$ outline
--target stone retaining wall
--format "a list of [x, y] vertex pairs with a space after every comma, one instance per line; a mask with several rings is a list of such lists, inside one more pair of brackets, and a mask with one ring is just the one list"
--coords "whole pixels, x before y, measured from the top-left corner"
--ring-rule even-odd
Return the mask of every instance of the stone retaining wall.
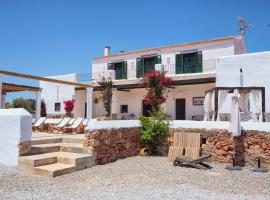
[[118, 159], [133, 156], [139, 154], [140, 146], [140, 128], [136, 127], [137, 128], [131, 127], [132, 128], [105, 129], [101, 129], [90, 131], [86, 131], [85, 135], [86, 137], [84, 143], [84, 147], [93, 152], [96, 157], [96, 164], [105, 164], [114, 161]]
[[[242, 165], [246, 164], [253, 165], [256, 163], [256, 157], [262, 157], [262, 166], [270, 167], [270, 133], [266, 132], [258, 131], [242, 131], [242, 136], [238, 137], [235, 141], [236, 151], [237, 156], [236, 159], [237, 164]], [[201, 129], [194, 129], [179, 128], [175, 129], [171, 129], [172, 132], [176, 131], [183, 132], [196, 132], [201, 133], [202, 145], [202, 154], [212, 154], [210, 161], [216, 162], [227, 163], [232, 162], [233, 145], [233, 141], [230, 133], [226, 130], [220, 130], [216, 129], [211, 130]]]

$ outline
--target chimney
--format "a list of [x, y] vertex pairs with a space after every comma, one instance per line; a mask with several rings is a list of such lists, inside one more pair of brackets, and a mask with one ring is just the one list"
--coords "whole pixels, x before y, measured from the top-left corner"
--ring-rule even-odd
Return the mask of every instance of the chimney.
[[104, 56], [110, 56], [110, 49], [111, 47], [110, 46], [106, 46], [104, 49]]

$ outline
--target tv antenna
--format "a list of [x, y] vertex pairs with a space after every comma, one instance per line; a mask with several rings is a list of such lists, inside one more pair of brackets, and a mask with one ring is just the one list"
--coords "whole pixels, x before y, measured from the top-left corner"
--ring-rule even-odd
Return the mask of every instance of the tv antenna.
[[246, 33], [246, 30], [252, 27], [252, 25], [246, 22], [245, 18], [243, 17], [238, 17], [237, 19], [237, 23], [239, 27], [239, 31], [241, 36], [245, 37]]

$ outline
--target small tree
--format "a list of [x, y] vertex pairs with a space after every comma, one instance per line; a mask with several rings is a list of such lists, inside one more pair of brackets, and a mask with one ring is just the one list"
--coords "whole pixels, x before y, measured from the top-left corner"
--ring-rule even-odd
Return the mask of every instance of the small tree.
[[66, 115], [70, 117], [73, 110], [75, 101], [73, 100], [67, 100], [65, 101], [64, 102], [64, 107], [66, 114]]
[[23, 108], [29, 112], [29, 113], [34, 114], [35, 112], [35, 100], [33, 99], [25, 99], [21, 97], [13, 99], [12, 103], [10, 104], [11, 105], [6, 107], [9, 108]]
[[141, 131], [141, 137], [140, 135], [142, 146], [146, 147], [150, 150], [151, 154], [159, 154], [162, 152], [159, 152], [159, 147], [161, 147], [165, 140], [169, 132], [169, 122], [165, 116], [161, 108], [158, 112], [154, 113], [152, 117], [148, 117], [142, 116], [139, 119], [142, 126]]
[[46, 109], [46, 105], [44, 101], [45, 100], [41, 100], [41, 117], [46, 117], [47, 116]]
[[108, 78], [102, 77], [100, 81], [98, 82], [101, 87], [101, 97], [97, 100], [102, 102], [105, 110], [105, 113], [106, 117], [111, 117], [111, 113], [112, 95], [113, 83], [111, 78]]
[[143, 80], [143, 84], [144, 86], [147, 90], [148, 91], [147, 94], [144, 99], [144, 103], [147, 105], [151, 105], [153, 114], [159, 112], [160, 108], [160, 105], [166, 102], [165, 94], [169, 86], [172, 82], [171, 78], [170, 77], [166, 77], [164, 72], [156, 71], [157, 70], [152, 70], [152, 71], [144, 76]]

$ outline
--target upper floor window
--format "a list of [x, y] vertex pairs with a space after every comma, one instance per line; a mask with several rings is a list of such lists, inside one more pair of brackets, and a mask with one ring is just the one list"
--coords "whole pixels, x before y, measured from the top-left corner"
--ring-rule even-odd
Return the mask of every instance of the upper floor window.
[[176, 54], [176, 58], [175, 69], [176, 74], [189, 73], [195, 73], [202, 72], [202, 52], [200, 51], [198, 52], [182, 54]]
[[127, 79], [127, 62], [125, 61], [121, 62], [111, 63], [108, 63], [108, 70], [115, 70], [116, 75], [115, 78], [116, 80], [123, 79]]
[[137, 58], [136, 73], [136, 77], [138, 78], [142, 77], [145, 73], [148, 73], [155, 69], [155, 64], [160, 64], [161, 62], [161, 56], [159, 55], [155, 56], [147, 57], [143, 57]]

